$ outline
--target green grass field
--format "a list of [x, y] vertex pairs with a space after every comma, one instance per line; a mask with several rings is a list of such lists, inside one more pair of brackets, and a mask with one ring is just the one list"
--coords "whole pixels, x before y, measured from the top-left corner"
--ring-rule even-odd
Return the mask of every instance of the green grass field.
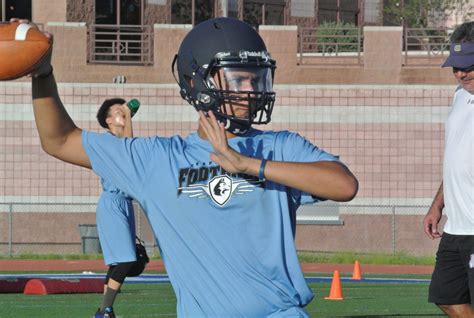
[[[341, 252], [329, 253], [302, 251], [297, 252], [301, 263], [326, 263], [349, 264], [353, 264], [355, 260], [359, 260], [363, 264], [371, 264], [424, 265], [434, 265], [435, 261], [435, 256], [415, 256], [403, 251], [394, 254], [374, 253], [366, 254], [350, 252]], [[48, 259], [52, 260], [61, 259], [77, 260], [82, 259], [103, 259], [103, 254], [45, 254], [26, 253], [10, 256], [0, 254], [0, 259]], [[162, 259], [158, 253], [157, 255], [150, 255], [151, 259]]]
[[[353, 283], [342, 282], [344, 301], [328, 301], [323, 298], [329, 295], [330, 283], [310, 283], [311, 287], [315, 293], [315, 298], [306, 308], [313, 317], [444, 317], [436, 306], [427, 302], [428, 283], [400, 283], [396, 284], [359, 282]], [[101, 294], [54, 295], [46, 296], [35, 296], [19, 294], [0, 294], [0, 318], [20, 317], [51, 318], [70, 317], [87, 318], [92, 317], [101, 300]], [[114, 307], [119, 318], [144, 317], [176, 317], [176, 299], [170, 284], [125, 284], [122, 291], [118, 297]], [[356, 258], [364, 264], [395, 264], [428, 265], [434, 264], [434, 257], [417, 257], [402, 253], [393, 255], [379, 254], [364, 255], [351, 253], [322, 253], [300, 252], [300, 259], [303, 262], [336, 263], [353, 263]], [[101, 255], [28, 255], [19, 255], [14, 258], [41, 259], [64, 259], [101, 258]], [[431, 275], [421, 275], [407, 274], [403, 275], [371, 274], [363, 278], [430, 278]], [[328, 273], [320, 274], [315, 273], [310, 276], [328, 276]], [[341, 273], [341, 277], [350, 277], [350, 273]], [[13, 274], [14, 272], [0, 272], [6, 274]], [[18, 273], [26, 273], [19, 269]]]
[[[323, 298], [329, 294], [330, 283], [314, 283], [310, 284], [317, 297], [306, 307], [312, 317], [440, 317], [444, 316], [434, 305], [427, 302], [428, 283], [400, 283], [394, 284], [364, 283], [360, 282], [352, 283], [347, 282], [342, 284], [344, 300], [340, 301], [330, 301]], [[0, 298], [0, 318], [19, 317], [51, 318], [58, 317], [92, 317], [101, 300], [101, 295], [95, 294], [35, 296], [19, 294], [2, 294]], [[135, 317], [175, 317], [176, 300], [170, 284], [126, 284], [118, 297], [114, 308], [120, 318]]]

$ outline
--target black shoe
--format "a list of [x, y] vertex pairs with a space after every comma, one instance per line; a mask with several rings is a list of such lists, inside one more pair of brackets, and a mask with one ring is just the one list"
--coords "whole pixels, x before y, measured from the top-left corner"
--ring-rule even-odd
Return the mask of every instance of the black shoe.
[[98, 309], [93, 318], [116, 318], [115, 314], [112, 307], [106, 307], [104, 310], [100, 311], [100, 308]]

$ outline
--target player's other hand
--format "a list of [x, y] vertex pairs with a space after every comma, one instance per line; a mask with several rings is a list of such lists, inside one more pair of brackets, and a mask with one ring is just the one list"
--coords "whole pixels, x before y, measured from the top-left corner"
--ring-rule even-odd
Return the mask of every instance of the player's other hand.
[[128, 107], [127, 103], [123, 103], [125, 104], [122, 104], [120, 108], [121, 108], [121, 110], [124, 114], [126, 118], [130, 118], [132, 117], [130, 108]]
[[[42, 59], [42, 63], [37, 66], [30, 75], [32, 78], [43, 77], [51, 73], [52, 71], [51, 59], [52, 55], [52, 46], [54, 38], [52, 34], [47, 32], [43, 32], [43, 33], [49, 40], [51, 44], [51, 48], [48, 53], [46, 57]], [[22, 24], [22, 23], [31, 25], [38, 29], [37, 25], [29, 20], [27, 19], [12, 18], [11, 17], [10, 22], [16, 22]]]
[[211, 160], [218, 164], [227, 171], [233, 173], [246, 172], [247, 166], [243, 156], [231, 148], [228, 144], [226, 133], [223, 123], [219, 122], [212, 111], [208, 111], [207, 116], [201, 111], [199, 111], [199, 117], [200, 115], [199, 123], [205, 132], [208, 140], [213, 147], [213, 151], [211, 154]]
[[442, 209], [434, 205], [430, 207], [430, 208], [423, 221], [424, 229], [425, 234], [431, 239], [434, 239], [442, 237], [438, 229], [438, 226], [441, 219], [442, 213]]

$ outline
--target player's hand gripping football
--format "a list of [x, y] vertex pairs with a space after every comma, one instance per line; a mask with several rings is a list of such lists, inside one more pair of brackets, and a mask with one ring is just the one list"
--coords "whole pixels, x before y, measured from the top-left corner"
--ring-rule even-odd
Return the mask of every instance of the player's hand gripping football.
[[[32, 71], [29, 76], [35, 78], [40, 77], [44, 77], [52, 73], [52, 68], [51, 62], [52, 52], [53, 36], [52, 34], [47, 32], [43, 32], [46, 37], [50, 40], [51, 46], [50, 50], [49, 51], [46, 56], [42, 59], [41, 64], [40, 64], [34, 69]], [[11, 22], [23, 23], [32, 25], [36, 28], [38, 29], [37, 25], [26, 19], [11, 18], [10, 21]]]
[[233, 173], [246, 173], [248, 166], [247, 161], [248, 157], [243, 156], [231, 148], [228, 144], [226, 133], [223, 123], [220, 123], [215, 116], [212, 111], [209, 111], [207, 117], [201, 110], [199, 113], [200, 118], [199, 123], [206, 133], [208, 140], [212, 145], [214, 150], [211, 155], [211, 159], [227, 171]]

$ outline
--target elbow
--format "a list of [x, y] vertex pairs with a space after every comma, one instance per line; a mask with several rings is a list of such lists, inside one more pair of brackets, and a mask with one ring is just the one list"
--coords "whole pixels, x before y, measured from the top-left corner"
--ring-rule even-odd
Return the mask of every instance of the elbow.
[[52, 155], [53, 157], [53, 149], [48, 143], [43, 141], [42, 139], [41, 141], [41, 147], [43, 151], [49, 155]]
[[339, 193], [339, 196], [336, 201], [343, 202], [351, 201], [356, 195], [358, 191], [359, 187], [359, 184], [357, 179], [352, 175], [346, 177], [346, 179], [341, 185]]
[[359, 190], [359, 181], [353, 176], [351, 176], [347, 186], [346, 193], [346, 200], [344, 201], [350, 201], [355, 198], [356, 195]]
[[60, 147], [53, 143], [45, 141], [46, 140], [41, 139], [41, 147], [43, 151], [49, 155], [54, 157], [58, 157], [59, 155]]
[[348, 176], [347, 181], [346, 181], [342, 191], [342, 199], [341, 201], [345, 202], [350, 201], [354, 198], [359, 190], [359, 181], [357, 181], [356, 177], [352, 176]]

